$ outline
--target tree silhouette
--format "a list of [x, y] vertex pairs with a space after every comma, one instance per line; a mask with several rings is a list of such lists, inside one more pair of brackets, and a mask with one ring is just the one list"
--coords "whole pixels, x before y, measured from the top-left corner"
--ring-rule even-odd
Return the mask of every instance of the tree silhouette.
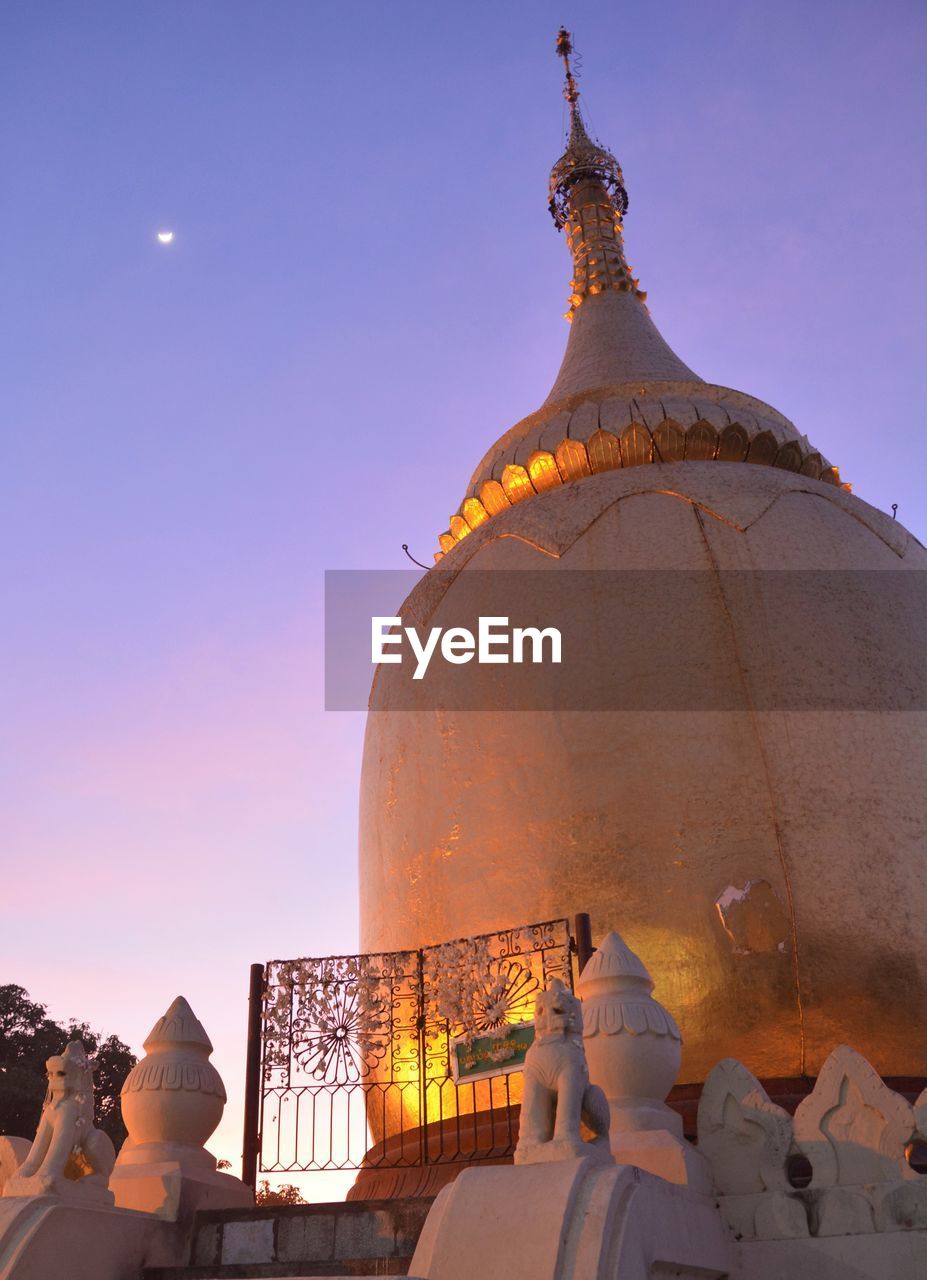
[[294, 1205], [306, 1203], [298, 1188], [293, 1183], [284, 1183], [275, 1188], [271, 1188], [268, 1179], [263, 1179], [258, 1185], [255, 1196], [255, 1203], [261, 1206], [284, 1205]]
[[35, 1134], [46, 1091], [45, 1059], [61, 1053], [69, 1040], [80, 1039], [88, 1056], [95, 1059], [95, 1125], [108, 1134], [118, 1151], [126, 1136], [119, 1103], [120, 1088], [137, 1059], [115, 1034], [104, 1038], [85, 1023], [60, 1024], [47, 1017], [45, 1006], [33, 1002], [23, 987], [10, 984], [0, 986], [0, 1133], [30, 1138]]

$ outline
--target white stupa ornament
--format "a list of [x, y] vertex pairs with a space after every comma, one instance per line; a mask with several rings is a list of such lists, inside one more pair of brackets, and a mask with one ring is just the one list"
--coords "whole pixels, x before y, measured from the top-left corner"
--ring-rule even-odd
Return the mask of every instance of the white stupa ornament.
[[204, 1146], [219, 1124], [227, 1098], [222, 1078], [209, 1060], [214, 1046], [186, 999], [179, 995], [156, 1023], [143, 1044], [147, 1055], [133, 1067], [121, 1091], [121, 1106], [128, 1137], [119, 1154], [110, 1184], [118, 1207], [140, 1209], [173, 1219], [192, 1208], [224, 1207], [250, 1203], [252, 1193], [236, 1179], [217, 1171], [217, 1160]]
[[642, 961], [615, 932], [610, 932], [590, 958], [578, 981], [577, 990], [583, 1001], [583, 1034], [591, 1078], [605, 1090], [612, 1114], [612, 1132], [659, 1129], [682, 1135], [681, 1118], [664, 1101], [674, 1084], [680, 1067], [682, 1038], [674, 1018], [651, 994], [654, 984]]
[[639, 1167], [668, 1180], [707, 1194], [711, 1188], [710, 1172], [703, 1156], [684, 1137], [681, 1117], [664, 1102], [677, 1078], [681, 1061], [682, 1037], [674, 1018], [651, 994], [654, 984], [646, 967], [616, 932], [609, 932], [589, 960], [578, 980], [577, 991], [583, 1001], [583, 1037], [591, 1081], [604, 1091], [610, 1110], [610, 1149], [617, 1162]]
[[122, 1111], [133, 1147], [149, 1144], [175, 1144], [194, 1149], [202, 1148], [220, 1121], [226, 1100], [226, 1092], [219, 1073], [209, 1061], [213, 1046], [204, 1028], [185, 999], [179, 995], [155, 1024], [144, 1043], [146, 1055], [131, 1071], [122, 1089]]

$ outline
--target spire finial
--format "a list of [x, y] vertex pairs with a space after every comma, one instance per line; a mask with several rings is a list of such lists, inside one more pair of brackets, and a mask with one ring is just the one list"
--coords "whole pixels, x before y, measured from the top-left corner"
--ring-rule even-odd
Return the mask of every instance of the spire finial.
[[556, 48], [557, 54], [563, 62], [565, 71], [564, 97], [570, 105], [572, 114], [579, 97], [579, 92], [571, 65], [570, 58], [574, 51], [571, 36], [564, 26], [558, 30]]
[[628, 201], [620, 166], [612, 153], [591, 139], [586, 129], [578, 103], [580, 95], [574, 69], [576, 51], [570, 33], [562, 26], [557, 33], [556, 50], [564, 65], [565, 77], [563, 95], [570, 107], [570, 125], [567, 149], [552, 171], [550, 181], [550, 211], [559, 230], [569, 221], [569, 201], [571, 190], [580, 183], [594, 178], [603, 185], [619, 219], [626, 213]]
[[575, 71], [575, 50], [570, 33], [562, 26], [557, 35], [556, 49], [565, 69], [564, 97], [570, 107], [570, 127], [566, 150], [551, 171], [549, 187], [549, 209], [558, 230], [565, 230], [574, 261], [574, 274], [571, 286], [569, 320], [587, 295], [595, 295], [607, 290], [628, 291], [643, 302], [645, 298], [625, 259], [622, 238], [622, 220], [629, 204], [620, 165], [612, 153], [588, 135], [578, 103], [579, 95]]

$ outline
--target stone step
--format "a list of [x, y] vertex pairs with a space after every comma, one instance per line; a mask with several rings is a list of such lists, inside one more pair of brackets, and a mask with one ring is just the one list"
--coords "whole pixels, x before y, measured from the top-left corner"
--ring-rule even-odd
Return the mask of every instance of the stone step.
[[432, 1201], [429, 1197], [394, 1200], [378, 1200], [201, 1211], [195, 1215], [189, 1265], [146, 1269], [143, 1280], [256, 1280], [267, 1277], [380, 1276], [407, 1275], [415, 1247]]
[[207, 1266], [157, 1267], [144, 1269], [143, 1280], [261, 1280], [284, 1277], [294, 1280], [321, 1280], [328, 1277], [346, 1276], [361, 1280], [379, 1280], [383, 1277], [408, 1276], [412, 1256], [405, 1258], [379, 1259], [344, 1259], [327, 1263], [319, 1262], [254, 1264], [231, 1264], [223, 1266]]

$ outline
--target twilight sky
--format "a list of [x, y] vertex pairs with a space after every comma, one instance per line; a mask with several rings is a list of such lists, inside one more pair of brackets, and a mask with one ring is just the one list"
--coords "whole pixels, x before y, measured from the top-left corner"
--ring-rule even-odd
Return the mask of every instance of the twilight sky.
[[794, 421], [866, 499], [927, 540], [925, 170], [927, 12], [921, 0], [652, 0], [430, 4], [108, 0], [34, 0], [0, 15], [0, 250], [3, 307], [0, 322], [0, 982], [19, 982], [56, 1017], [83, 1017], [136, 1048], [176, 993], [186, 994], [212, 1037], [231, 1102], [212, 1150], [238, 1162], [248, 963], [273, 957], [349, 952], [356, 947], [356, 808], [363, 716], [322, 711], [321, 585], [325, 568], [407, 568], [402, 542], [427, 563], [485, 448], [546, 398], [565, 344], [568, 254], [546, 211], [546, 173], [561, 151], [564, 113], [553, 37], [562, 21], [576, 33], [586, 118], [622, 163], [630, 194], [625, 245], [663, 336], [701, 377], [765, 398]]

